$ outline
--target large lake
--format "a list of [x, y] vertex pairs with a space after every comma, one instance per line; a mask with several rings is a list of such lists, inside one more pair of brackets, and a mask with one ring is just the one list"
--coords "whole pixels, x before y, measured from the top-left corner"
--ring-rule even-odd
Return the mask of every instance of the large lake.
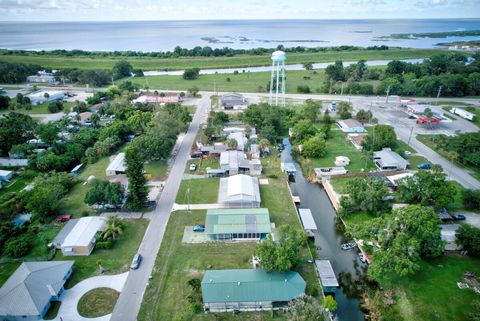
[[470, 30], [480, 30], [480, 19], [431, 19], [429, 20], [283, 20], [173, 21], [112, 22], [0, 22], [0, 48], [36, 50], [69, 49], [79, 49], [95, 51], [131, 50], [140, 51], [163, 51], [172, 50], [177, 45], [188, 48], [200, 46], [243, 48], [272, 47], [282, 44], [286, 47], [301, 46], [310, 47], [348, 45], [364, 46], [383, 45], [418, 48], [431, 48], [440, 42], [464, 40], [478, 40], [480, 37], [456, 37], [436, 39], [432, 38], [395, 40], [378, 38], [396, 33], [411, 33], [444, 32]]

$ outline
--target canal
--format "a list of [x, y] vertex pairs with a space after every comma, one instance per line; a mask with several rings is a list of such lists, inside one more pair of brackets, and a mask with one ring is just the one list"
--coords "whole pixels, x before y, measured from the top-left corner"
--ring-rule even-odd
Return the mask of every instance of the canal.
[[344, 251], [340, 249], [341, 244], [346, 242], [342, 231], [341, 224], [336, 223], [336, 213], [324, 189], [318, 184], [313, 184], [308, 182], [303, 175], [300, 167], [293, 159], [291, 155], [291, 146], [286, 138], [283, 143], [285, 147], [280, 158], [284, 162], [292, 162], [295, 164], [297, 171], [295, 182], [290, 182], [290, 186], [293, 194], [299, 196], [301, 200], [300, 208], [309, 208], [311, 211], [317, 226], [318, 230], [315, 234], [315, 243], [317, 247], [317, 257], [330, 260], [341, 287], [336, 291], [335, 298], [338, 305], [337, 314], [340, 321], [363, 321], [364, 317], [359, 305], [359, 300], [352, 292], [352, 281], [356, 280], [364, 272], [364, 268], [358, 257], [357, 250]]

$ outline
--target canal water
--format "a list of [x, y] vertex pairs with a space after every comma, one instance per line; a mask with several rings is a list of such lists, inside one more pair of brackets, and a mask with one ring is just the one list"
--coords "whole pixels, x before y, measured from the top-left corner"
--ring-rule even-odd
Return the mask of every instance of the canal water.
[[318, 184], [313, 184], [308, 182], [303, 175], [300, 167], [293, 159], [291, 155], [291, 146], [288, 140], [284, 139], [283, 143], [285, 147], [281, 155], [282, 162], [293, 162], [297, 170], [295, 182], [290, 182], [292, 194], [300, 196], [301, 202], [299, 208], [309, 208], [311, 211], [317, 226], [318, 230], [315, 234], [315, 243], [317, 247], [317, 258], [329, 259], [341, 286], [334, 295], [338, 305], [337, 312], [336, 310], [339, 321], [364, 321], [364, 316], [359, 306], [359, 300], [352, 289], [356, 280], [364, 273], [364, 266], [359, 260], [357, 250], [344, 251], [340, 249], [341, 244], [346, 242], [342, 231], [341, 224], [336, 223], [336, 213], [324, 189]]
[[[201, 69], [198, 73], [202, 75], [223, 74], [232, 74], [236, 71], [241, 73], [270, 72], [271, 70], [271, 66], [256, 66], [252, 67], [223, 68], [213, 69]], [[144, 71], [144, 76], [162, 76], [167, 75], [176, 76], [183, 75], [184, 70], [173, 70], [167, 71], [163, 70], [154, 70], [152, 71]], [[391, 60], [369, 60], [365, 62], [367, 66], [384, 66], [388, 64]], [[284, 66], [286, 71], [294, 71], [305, 70], [303, 64], [288, 64]], [[324, 69], [330, 65], [334, 64], [334, 62], [326, 62], [322, 63], [316, 63], [312, 64], [314, 69]], [[411, 63], [421, 63], [425, 59], [404, 59], [400, 61]], [[357, 61], [344, 61], [343, 63], [344, 67], [357, 63]]]

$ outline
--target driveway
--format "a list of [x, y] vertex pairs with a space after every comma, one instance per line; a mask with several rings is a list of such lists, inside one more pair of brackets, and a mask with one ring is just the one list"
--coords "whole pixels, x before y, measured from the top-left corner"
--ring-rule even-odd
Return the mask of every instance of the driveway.
[[86, 318], [79, 315], [77, 308], [78, 302], [83, 295], [91, 290], [104, 287], [113, 289], [119, 292], [121, 292], [123, 288], [129, 272], [116, 275], [107, 275], [92, 277], [80, 282], [72, 288], [64, 291], [61, 296], [61, 305], [57, 317], [53, 320], [60, 321], [109, 321], [111, 317], [111, 314], [96, 318]]

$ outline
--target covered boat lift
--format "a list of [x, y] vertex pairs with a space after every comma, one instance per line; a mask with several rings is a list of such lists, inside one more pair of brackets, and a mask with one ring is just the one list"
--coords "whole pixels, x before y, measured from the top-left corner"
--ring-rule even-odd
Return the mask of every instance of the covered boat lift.
[[324, 293], [332, 293], [336, 292], [336, 291], [339, 286], [338, 282], [331, 264], [329, 260], [323, 259], [325, 260], [315, 260], [316, 267]]

